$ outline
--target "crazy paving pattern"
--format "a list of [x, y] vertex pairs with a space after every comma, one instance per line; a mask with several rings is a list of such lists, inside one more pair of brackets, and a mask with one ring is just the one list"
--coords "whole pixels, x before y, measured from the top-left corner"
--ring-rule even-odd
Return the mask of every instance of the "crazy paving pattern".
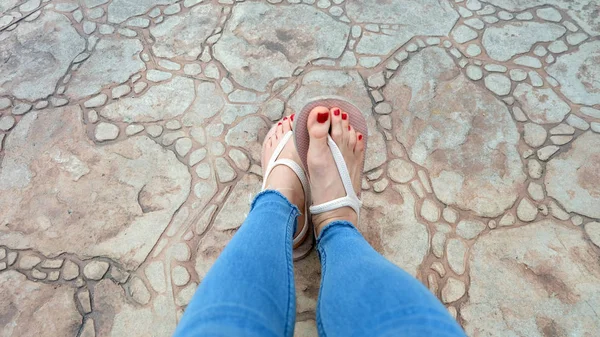
[[[428, 285], [471, 336], [600, 336], [600, 0], [421, 0], [417, 1], [327, 0], [212, 1], [192, 0], [3, 0], [0, 6], [0, 329], [2, 336], [169, 336], [206, 272], [246, 216], [252, 196], [260, 189], [260, 145], [272, 122], [299, 109], [312, 97], [331, 94], [350, 98], [367, 116], [371, 136], [363, 187], [362, 232], [376, 249]], [[297, 264], [297, 336], [315, 336], [315, 306], [319, 289], [320, 267], [315, 252]]]

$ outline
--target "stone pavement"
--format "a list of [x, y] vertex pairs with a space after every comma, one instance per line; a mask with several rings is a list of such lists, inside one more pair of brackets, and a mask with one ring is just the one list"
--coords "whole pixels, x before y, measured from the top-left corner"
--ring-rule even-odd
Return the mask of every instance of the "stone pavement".
[[[3, 336], [170, 336], [198, 284], [243, 220], [260, 185], [260, 145], [272, 121], [294, 112], [314, 96], [330, 94], [348, 97], [366, 114], [371, 134], [363, 193], [362, 232], [376, 249], [425, 283], [446, 305], [470, 336], [600, 336], [600, 0], [427, 0], [395, 1], [351, 0], [280, 0], [256, 1], [210, 0], [2, 0], [0, 7], [0, 330]], [[314, 252], [296, 265], [298, 336], [316, 336], [314, 316], [320, 277], [318, 258]]]

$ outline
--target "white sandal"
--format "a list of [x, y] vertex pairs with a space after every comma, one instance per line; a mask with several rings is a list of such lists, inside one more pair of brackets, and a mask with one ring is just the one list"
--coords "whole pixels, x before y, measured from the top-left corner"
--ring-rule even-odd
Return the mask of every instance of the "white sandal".
[[[363, 135], [366, 149], [367, 145], [368, 129], [365, 118], [357, 107], [342, 98], [330, 97], [326, 98], [318, 98], [308, 103], [296, 116], [294, 127], [295, 141], [297, 150], [305, 168], [307, 169], [307, 156], [310, 139], [307, 127], [307, 122], [310, 111], [319, 106], [323, 106], [329, 109], [337, 107], [346, 112], [349, 116], [349, 122], [352, 127]], [[360, 217], [360, 210], [362, 203], [353, 187], [352, 181], [347, 166], [340, 150], [331, 137], [328, 134], [328, 144], [344, 187], [346, 196], [318, 205], [310, 206], [309, 210], [311, 214], [318, 214], [344, 207], [350, 207], [356, 212], [358, 220]], [[361, 181], [362, 179], [362, 170], [361, 171]]]
[[[293, 135], [293, 131], [291, 130], [284, 134], [282, 139], [275, 149], [266, 167], [261, 190], [264, 191], [266, 187], [267, 178], [275, 167], [281, 165], [289, 167], [296, 175], [300, 181], [305, 195], [305, 210], [308, 210], [310, 203], [310, 186], [306, 175], [302, 167], [291, 159], [278, 159], [285, 146], [289, 142]], [[293, 240], [293, 245], [294, 251], [293, 255], [295, 260], [301, 259], [307, 255], [312, 247], [312, 240], [307, 240], [310, 223], [308, 214], [306, 214], [304, 225], [298, 234], [296, 234]], [[267, 140], [275, 130], [275, 126], [269, 133], [266, 138]]]
[[353, 187], [349, 172], [342, 154], [338, 147], [332, 138], [328, 134], [328, 145], [330, 149], [337, 167], [338, 171], [346, 192], [346, 196], [333, 200], [317, 205], [310, 206], [309, 210], [311, 214], [319, 214], [345, 207], [351, 207], [357, 214], [358, 222], [360, 218], [360, 209], [362, 205], [362, 201], [358, 197]]

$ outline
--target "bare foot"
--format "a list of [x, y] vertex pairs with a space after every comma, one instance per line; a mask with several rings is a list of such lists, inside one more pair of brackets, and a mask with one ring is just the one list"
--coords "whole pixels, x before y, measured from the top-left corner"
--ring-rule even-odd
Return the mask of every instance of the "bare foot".
[[[267, 178], [265, 188], [278, 191], [284, 195], [291, 203], [297, 206], [301, 213], [297, 219], [297, 226], [295, 235], [301, 231], [305, 224], [305, 194], [301, 182], [293, 171], [288, 167], [284, 165], [277, 165], [271, 172]], [[265, 176], [267, 165], [277, 147], [285, 134], [291, 130], [294, 114], [290, 118], [286, 117], [272, 127], [277, 129], [263, 142], [263, 155], [262, 159], [263, 177]], [[296, 162], [302, 168], [302, 163], [296, 150], [293, 139], [290, 139], [277, 159], [290, 159]], [[294, 247], [298, 246], [303, 242], [299, 242]]]
[[[330, 134], [332, 138], [341, 151], [349, 171], [355, 192], [359, 193], [361, 189], [361, 175], [365, 146], [363, 135], [355, 131], [349, 124], [349, 119], [347, 113], [338, 108], [327, 109], [326, 107], [316, 107], [310, 112], [307, 123], [310, 141], [307, 157], [307, 162], [310, 179], [312, 203], [316, 205], [346, 196], [345, 190], [332, 154], [327, 143], [327, 135]], [[339, 220], [346, 220], [356, 225], [358, 220], [356, 212], [351, 207], [345, 207], [323, 213], [312, 215], [312, 221], [315, 227], [317, 236], [328, 223]]]

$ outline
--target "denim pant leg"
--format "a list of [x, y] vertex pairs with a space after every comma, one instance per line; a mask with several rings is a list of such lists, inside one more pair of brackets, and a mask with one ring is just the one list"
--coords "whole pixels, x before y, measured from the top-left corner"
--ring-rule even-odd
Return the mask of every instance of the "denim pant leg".
[[331, 337], [367, 336], [371, 337], [382, 336], [465, 336], [464, 332], [437, 298], [415, 278], [387, 260], [373, 249], [351, 223], [343, 221], [330, 223], [324, 228], [317, 242], [317, 246], [322, 266], [322, 279], [317, 312], [317, 323], [319, 335]]
[[177, 328], [175, 336], [266, 336], [289, 337], [293, 336], [295, 317], [295, 295], [292, 252], [292, 241], [298, 209], [278, 192], [269, 190], [261, 193], [255, 199], [248, 217], [204, 278], [184, 314]]

